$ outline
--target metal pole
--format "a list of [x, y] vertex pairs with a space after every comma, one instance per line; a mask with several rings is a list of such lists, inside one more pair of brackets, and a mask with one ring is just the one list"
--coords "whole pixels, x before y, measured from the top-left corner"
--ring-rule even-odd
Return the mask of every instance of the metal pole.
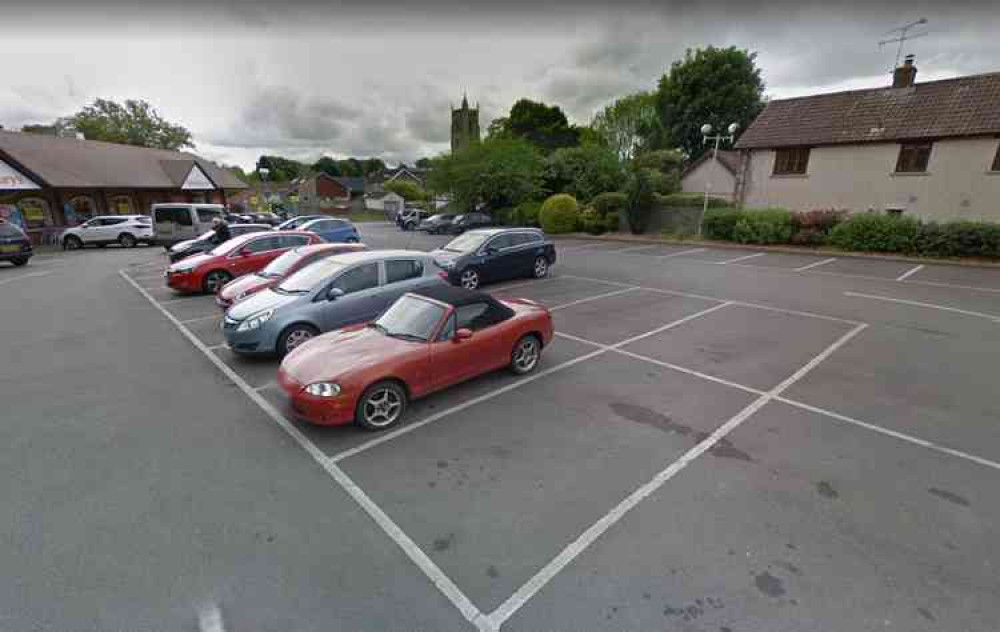
[[[703, 220], [708, 208], [709, 200], [709, 193], [711, 188], [710, 171], [708, 176], [706, 178], [704, 199], [703, 204], [703, 208], [698, 222], [697, 235], [700, 238], [703, 232]], [[717, 162], [717, 154], [719, 146], [723, 136], [720, 134], [714, 137], [714, 147], [712, 153], [712, 167], [714, 168]]]

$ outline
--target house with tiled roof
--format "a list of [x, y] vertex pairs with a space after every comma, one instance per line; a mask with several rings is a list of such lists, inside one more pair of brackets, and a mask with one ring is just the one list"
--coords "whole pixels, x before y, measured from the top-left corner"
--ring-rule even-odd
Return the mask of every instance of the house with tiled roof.
[[975, 219], [1000, 221], [1000, 72], [916, 83], [917, 69], [910, 55], [894, 73], [891, 86], [771, 101], [735, 144], [739, 160], [733, 191], [734, 198], [749, 208], [778, 206], [798, 210], [831, 208], [898, 213], [929, 219]]
[[682, 173], [681, 182], [681, 190], [685, 193], [703, 193], [707, 191], [710, 196], [732, 201], [736, 185], [740, 153], [734, 150], [719, 150], [713, 158], [713, 152], [706, 152], [687, 166]]

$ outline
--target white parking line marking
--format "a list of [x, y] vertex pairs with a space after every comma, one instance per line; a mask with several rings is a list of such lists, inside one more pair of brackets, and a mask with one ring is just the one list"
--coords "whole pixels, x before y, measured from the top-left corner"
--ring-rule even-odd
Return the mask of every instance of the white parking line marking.
[[44, 272], [39, 272], [26, 274], [18, 276], [13, 278], [0, 280], [0, 285], [3, 285], [29, 278], [35, 278], [44, 276], [52, 274], [49, 270]]
[[866, 323], [860, 324], [844, 335], [785, 380], [755, 400], [734, 416], [724, 423], [707, 437], [623, 500], [607, 514], [580, 535], [493, 612], [487, 617], [491, 624], [497, 629], [554, 577], [582, 553], [607, 530], [619, 521], [632, 509], [699, 457], [714, 446], [751, 416], [814, 368], [867, 327]]
[[602, 242], [595, 242], [582, 245], [572, 246], [560, 248], [557, 248], [557, 252], [562, 252], [575, 251], [602, 245]]
[[454, 583], [367, 495], [360, 487], [313, 443], [260, 394], [251, 387], [231, 368], [217, 356], [174, 316], [160, 305], [139, 285], [130, 279], [123, 271], [119, 271], [121, 275], [176, 327], [199, 350], [248, 397], [253, 401], [327, 472], [369, 515], [376, 523], [469, 621], [480, 630], [492, 630], [482, 613]]
[[269, 389], [269, 388], [277, 386], [278, 384], [277, 382], [272, 380], [262, 385], [253, 388], [256, 391], [261, 391]]
[[642, 338], [675, 327], [722, 308], [727, 304], [720, 304], [674, 321], [651, 331], [610, 346], [604, 347], [538, 372], [450, 408], [438, 412], [422, 420], [396, 429], [353, 448], [344, 451], [330, 457], [331, 462], [336, 463], [366, 451], [445, 417], [483, 402], [552, 374], [608, 352], [619, 346], [623, 346]]
[[905, 280], [925, 267], [923, 264], [917, 265], [916, 266], [905, 272], [895, 279], [898, 283]]
[[764, 256], [769, 253], [764, 252], [760, 252], [727, 260], [717, 262], [713, 262], [719, 265], [727, 265], [727, 264], [739, 262], [759, 257]]
[[213, 603], [202, 605], [198, 612], [198, 618], [199, 632], [225, 632], [222, 616], [220, 611], [217, 605]]
[[222, 315], [218, 313], [214, 313], [206, 316], [192, 318], [180, 321], [181, 323], [186, 325], [188, 324], [216, 318], [221, 319]]
[[159, 273], [160, 274], [150, 275], [132, 276], [131, 278], [136, 281], [144, 281], [157, 280], [157, 279], [161, 280], [165, 278], [163, 274]]
[[[189, 301], [194, 297], [186, 296], [184, 297], [162, 301], [157, 304], [161, 305], [166, 305]], [[130, 279], [134, 284], [135, 280]]]
[[[993, 293], [1000, 293], [1000, 288], [993, 288], [946, 283], [920, 280], [906, 279], [900, 283], [957, 289]], [[867, 275], [851, 274], [821, 271], [816, 271], [815, 274], [845, 278], [860, 279], [885, 282], [895, 280], [890, 278]]]
[[706, 248], [695, 248], [658, 256], [655, 258], [670, 258], [683, 256], [702, 252], [706, 250]]
[[830, 258], [811, 263], [794, 269], [795, 272], [802, 272], [831, 263], [837, 260], [836, 258]]
[[490, 292], [495, 292], [506, 291], [523, 287], [536, 285], [540, 283], [556, 280], [562, 277], [553, 275], [554, 276], [549, 276], [539, 279], [506, 285], [501, 285], [485, 288]]
[[215, 345], [205, 347], [209, 350], [212, 351], [228, 347], [226, 343], [222, 343]]
[[614, 296], [633, 291], [638, 290], [638, 287], [632, 287], [630, 288], [625, 288], [576, 300], [549, 308], [549, 311], [555, 311], [588, 302]]
[[627, 248], [615, 251], [619, 253], [624, 253], [637, 251], [645, 249], [655, 248], [658, 247], [658, 244], [649, 244], [645, 245], [632, 247]]
[[870, 299], [928, 308], [982, 318], [1000, 323], [1000, 316], [975, 311], [965, 310], [947, 306], [891, 297], [852, 292], [848, 291], [843, 295], [854, 297]]

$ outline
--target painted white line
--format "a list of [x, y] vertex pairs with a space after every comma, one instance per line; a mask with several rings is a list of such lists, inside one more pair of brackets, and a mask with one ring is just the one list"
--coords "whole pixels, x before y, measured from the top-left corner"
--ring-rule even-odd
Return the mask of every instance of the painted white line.
[[897, 298], [852, 292], [847, 291], [843, 295], [854, 297], [870, 299], [928, 308], [982, 318], [995, 322], [1000, 323], [1000, 316], [996, 315], [973, 311], [965, 310], [947, 306]]
[[707, 315], [719, 310], [735, 304], [731, 302], [724, 302], [705, 309], [644, 333], [636, 335], [609, 346], [612, 349], [617, 349], [654, 335], [662, 333], [676, 327]]
[[645, 249], [655, 248], [659, 246], [659, 244], [648, 244], [646, 245], [631, 247], [616, 251], [616, 252], [621, 253], [625, 253], [639, 251]]
[[452, 603], [468, 621], [474, 624], [480, 630], [492, 630], [479, 610], [457, 586], [422, 550], [419, 546], [396, 525], [394, 521], [375, 504], [360, 487], [297, 428], [260, 394], [251, 387], [231, 368], [217, 356], [174, 316], [161, 305], [139, 285], [130, 279], [123, 271], [119, 274], [147, 299], [154, 307], [179, 329], [182, 334], [249, 398], [253, 401], [304, 450], [365, 510], [374, 521]]
[[580, 535], [493, 612], [487, 617], [491, 624], [497, 629], [560, 572], [582, 553], [605, 532], [620, 520], [631, 510], [700, 456], [713, 447], [746, 420], [858, 334], [868, 326], [861, 324], [852, 329], [784, 381], [755, 400], [720, 426], [707, 437], [623, 500], [609, 512]]
[[150, 275], [132, 276], [131, 278], [136, 281], [142, 282], [143, 281], [160, 280], [164, 280], [165, 278], [163, 274], [159, 273], [160, 274]]
[[[993, 288], [927, 281], [907, 279], [900, 283], [964, 290], [992, 293], [1000, 293], [1000, 288]], [[816, 271], [815, 274], [845, 278], [860, 279], [885, 282], [891, 282], [895, 279], [868, 275], [850, 274], [832, 272], [820, 271]]]
[[181, 323], [185, 325], [206, 320], [213, 319], [221, 319], [223, 314], [217, 313], [206, 315], [206, 316], [192, 318], [180, 321]]
[[965, 452], [937, 444], [933, 442], [850, 417], [836, 412], [799, 401], [783, 397], [774, 397], [775, 400], [798, 408], [819, 414], [890, 437], [925, 448], [972, 462], [995, 469], [1000, 471], [1000, 463]]
[[272, 380], [262, 385], [253, 388], [256, 391], [262, 391], [278, 385], [278, 383]]
[[564, 252], [575, 251], [598, 246], [605, 242], [596, 242], [594, 243], [589, 243], [582, 245], [571, 246], [562, 248], [557, 248], [557, 252]]
[[905, 272], [895, 279], [898, 283], [905, 280], [925, 267], [923, 264], [915, 266], [909, 270]]
[[199, 632], [225, 632], [225, 630], [221, 612], [216, 604], [209, 603], [202, 606], [198, 612], [198, 620]]
[[825, 265], [836, 261], [836, 258], [830, 258], [811, 263], [794, 269], [795, 272], [801, 272], [805, 271]]
[[557, 280], [562, 277], [558, 276], [548, 276], [541, 279], [535, 279], [528, 281], [506, 285], [501, 285], [493, 287], [487, 287], [481, 289], [490, 293], [495, 292], [502, 292], [527, 286], [531, 286], [550, 281]]
[[760, 252], [723, 261], [715, 262], [719, 265], [725, 265], [740, 262], [770, 254], [766, 252]]
[[721, 304], [694, 314], [690, 315], [646, 333], [625, 340], [614, 345], [604, 346], [594, 351], [569, 360], [516, 381], [477, 397], [429, 416], [424, 419], [383, 434], [369, 441], [330, 457], [331, 462], [335, 463], [369, 450], [384, 443], [448, 416], [489, 400], [554, 373], [565, 369], [647, 336], [662, 332], [724, 307], [727, 304]]
[[213, 351], [227, 347], [227, 343], [222, 343], [220, 344], [214, 345], [206, 347], [208, 350]]
[[662, 259], [667, 258], [679, 257], [702, 252], [706, 250], [706, 248], [695, 248], [667, 254], [654, 257]]
[[25, 274], [12, 278], [0, 280], [0, 285], [3, 285], [29, 278], [35, 278], [45, 276], [52, 274], [49, 270], [44, 272], [40, 272]]
[[[184, 297], [162, 301], [157, 304], [161, 305], [166, 305], [189, 301], [198, 297], [190, 296], [186, 296]], [[131, 282], [135, 280], [130, 279]]]
[[634, 291], [640, 289], [637, 287], [633, 287], [629, 288], [625, 288], [576, 300], [549, 308], [549, 311], [555, 311], [588, 302], [618, 295], [625, 293]]

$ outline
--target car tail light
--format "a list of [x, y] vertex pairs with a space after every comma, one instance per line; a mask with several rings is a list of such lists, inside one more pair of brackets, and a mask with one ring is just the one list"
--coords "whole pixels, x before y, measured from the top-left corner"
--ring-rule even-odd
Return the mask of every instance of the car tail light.
[[448, 279], [449, 281], [449, 276], [447, 272], [443, 271], [439, 271], [436, 275], [447, 281]]

